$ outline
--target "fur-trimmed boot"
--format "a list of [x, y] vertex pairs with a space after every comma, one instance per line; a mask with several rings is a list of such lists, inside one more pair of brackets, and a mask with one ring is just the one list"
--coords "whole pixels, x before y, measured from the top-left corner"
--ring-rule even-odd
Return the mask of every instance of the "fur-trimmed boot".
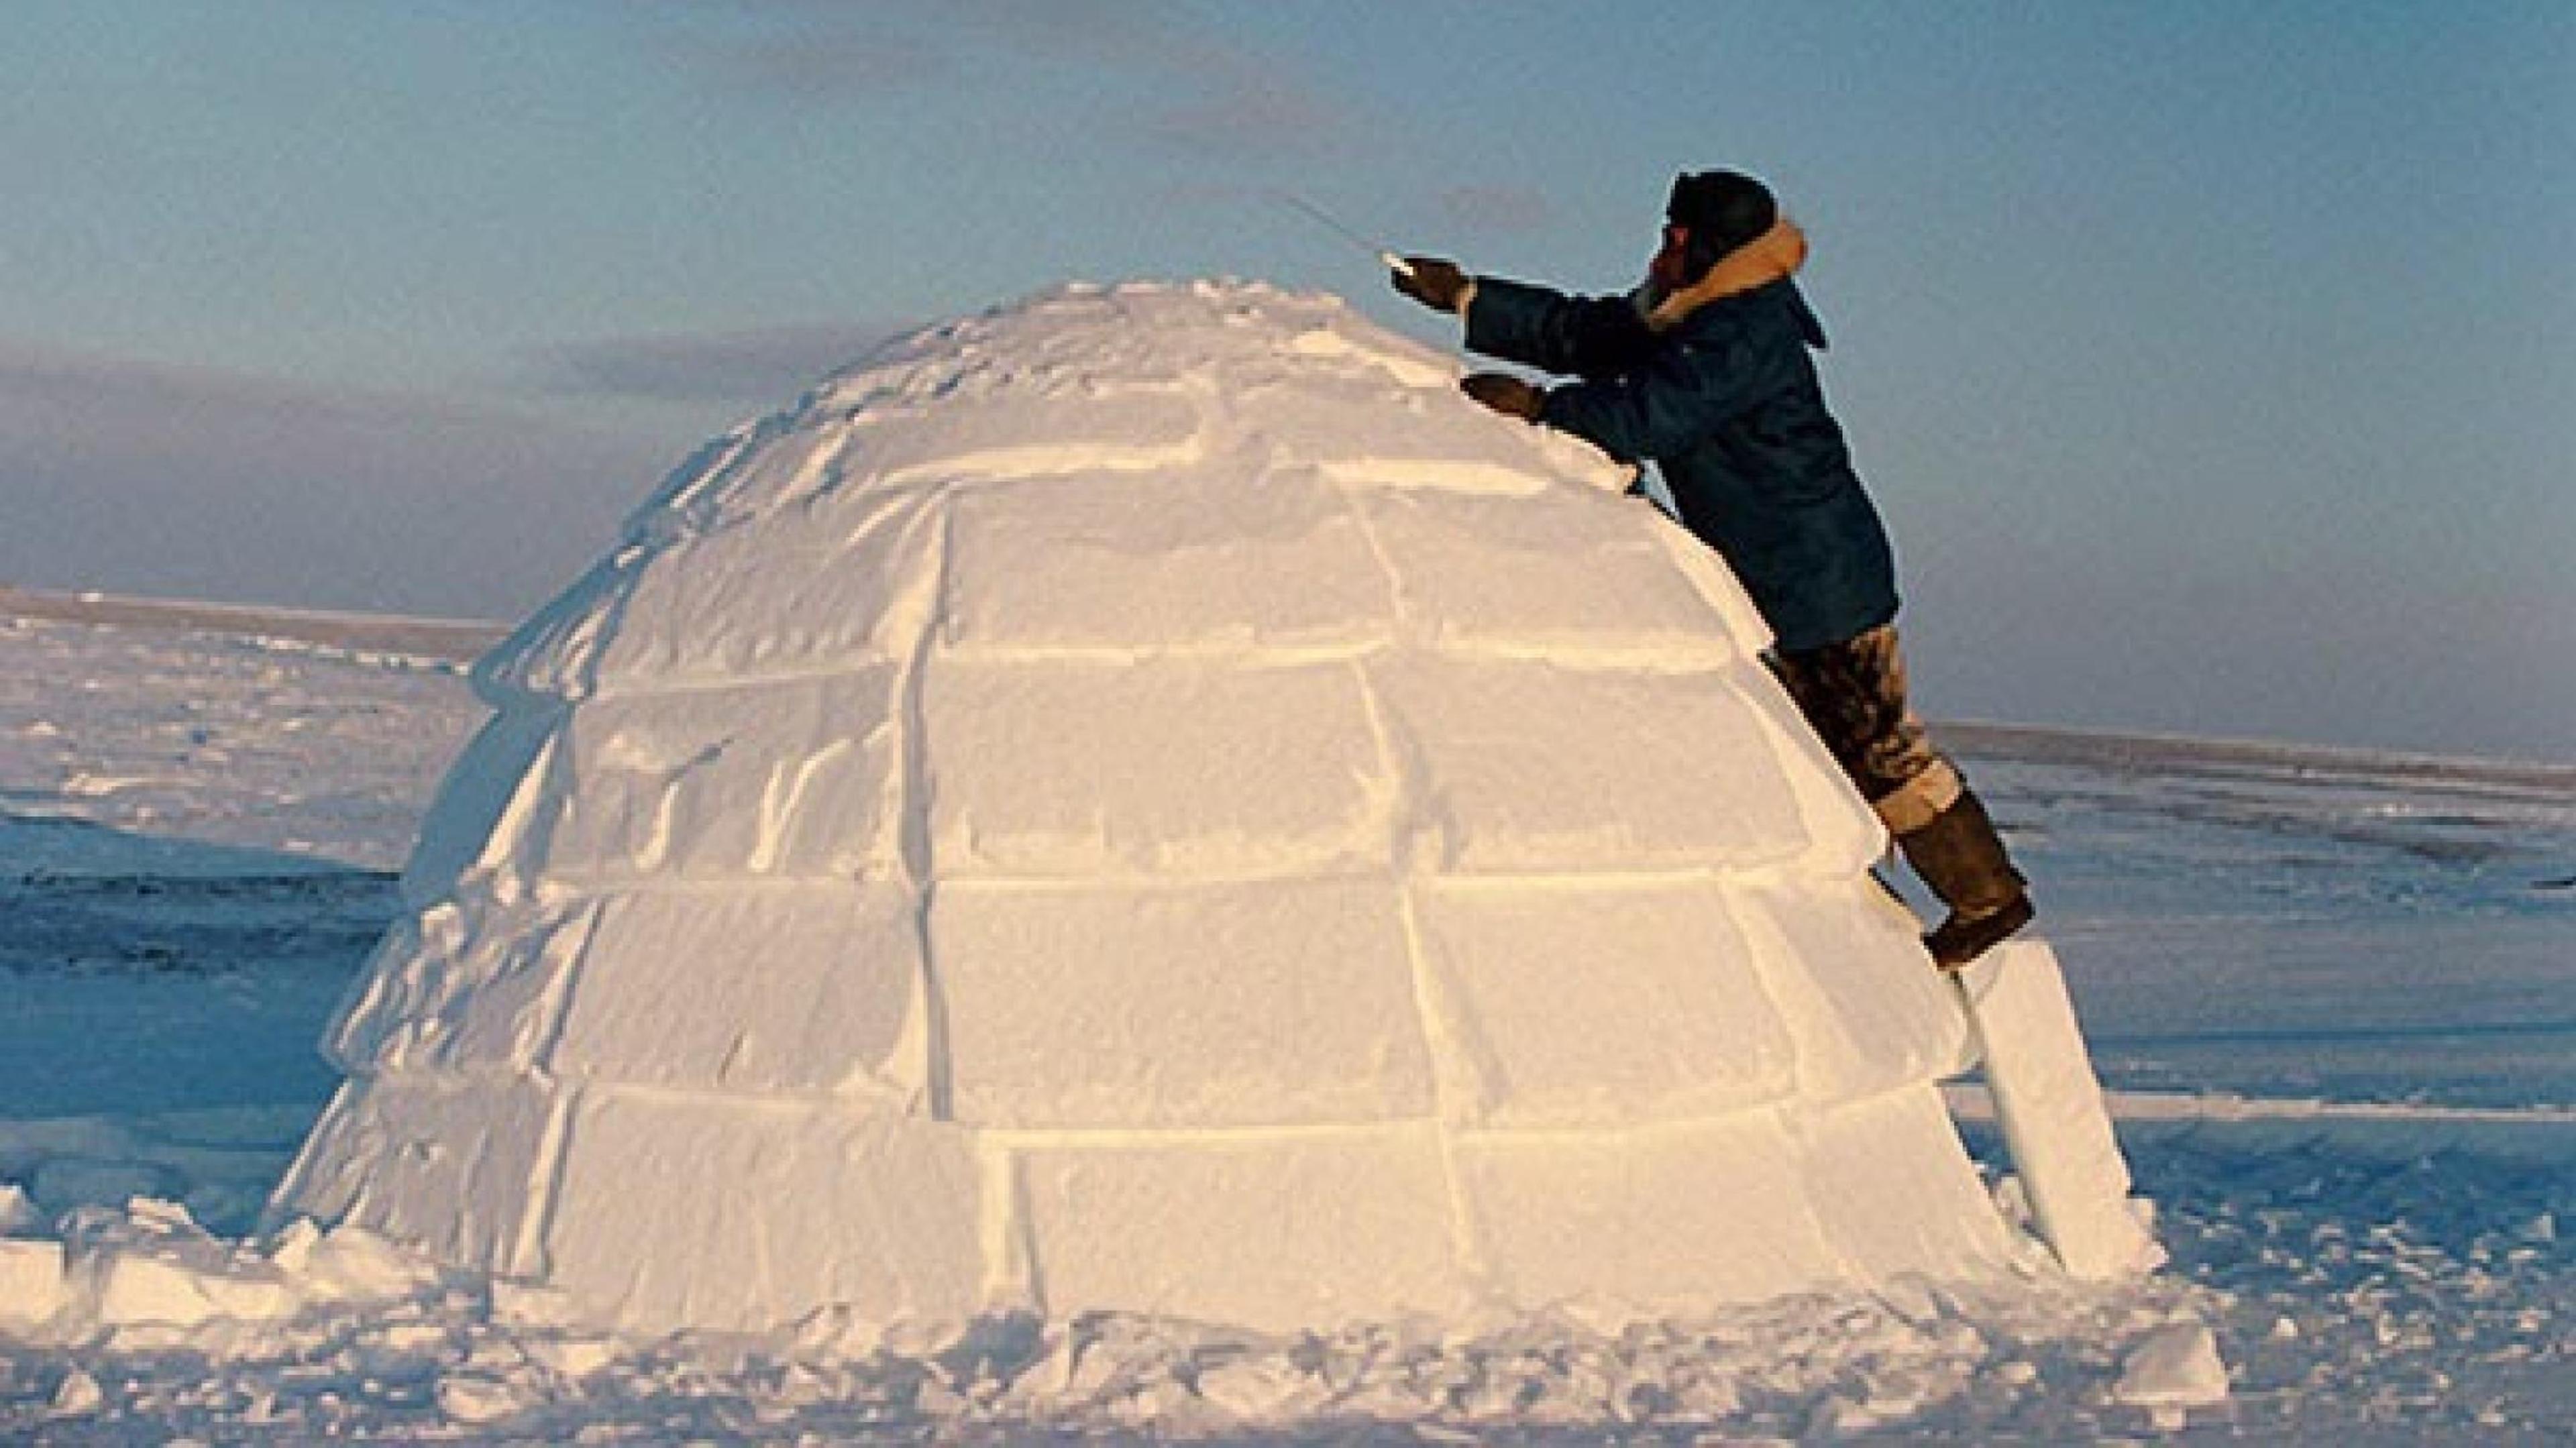
[[1974, 793], [1963, 789], [1957, 799], [1922, 827], [1897, 836], [1896, 842], [1916, 874], [1952, 911], [1946, 920], [1925, 935], [1924, 942], [1938, 967], [1956, 971], [2031, 922], [2034, 912], [2023, 877], [2017, 872], [1984, 806]]

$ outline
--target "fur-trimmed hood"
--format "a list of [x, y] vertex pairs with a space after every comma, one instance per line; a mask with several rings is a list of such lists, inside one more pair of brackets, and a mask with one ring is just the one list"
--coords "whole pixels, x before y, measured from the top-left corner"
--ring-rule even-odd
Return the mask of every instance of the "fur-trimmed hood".
[[[1631, 300], [1651, 331], [1668, 333], [1710, 303], [1787, 280], [1802, 267], [1810, 251], [1804, 232], [1785, 216], [1764, 233], [1720, 260], [1697, 283], [1666, 293], [1649, 282], [1632, 293]], [[1829, 345], [1819, 320], [1793, 288], [1794, 305], [1808, 345], [1821, 351]]]

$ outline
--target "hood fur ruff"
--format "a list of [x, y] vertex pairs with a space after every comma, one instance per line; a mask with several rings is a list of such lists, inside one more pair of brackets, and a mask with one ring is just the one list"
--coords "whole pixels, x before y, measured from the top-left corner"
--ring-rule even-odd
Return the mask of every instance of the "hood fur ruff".
[[[1801, 268], [1809, 253], [1805, 233], [1785, 216], [1766, 231], [1718, 261], [1698, 282], [1670, 293], [1659, 293], [1650, 281], [1631, 295], [1651, 330], [1666, 332], [1712, 301], [1759, 288], [1792, 275]], [[1822, 346], [1820, 329], [1810, 327], [1818, 345]]]

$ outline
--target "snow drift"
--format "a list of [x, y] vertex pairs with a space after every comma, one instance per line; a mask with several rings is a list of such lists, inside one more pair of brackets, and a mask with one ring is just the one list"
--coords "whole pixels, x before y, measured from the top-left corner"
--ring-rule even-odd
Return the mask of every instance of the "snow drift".
[[1899, 910], [1865, 876], [1881, 834], [1757, 661], [1763, 628], [1720, 563], [1638, 501], [1597, 452], [1475, 409], [1446, 361], [1325, 298], [1205, 283], [1068, 290], [913, 336], [695, 458], [634, 518], [616, 550], [480, 664], [476, 683], [497, 713], [443, 786], [404, 880], [408, 907], [326, 1040], [348, 1075], [272, 1207], [370, 1228], [458, 1264], [548, 1284], [618, 1328], [758, 1329], [835, 1313], [871, 1332], [940, 1332], [984, 1313], [1152, 1312], [1269, 1329], [1574, 1303], [1609, 1316], [1671, 1313], [1813, 1287], [2000, 1272], [2012, 1250], [1933, 1085], [1961, 1057], [1963, 1024]]

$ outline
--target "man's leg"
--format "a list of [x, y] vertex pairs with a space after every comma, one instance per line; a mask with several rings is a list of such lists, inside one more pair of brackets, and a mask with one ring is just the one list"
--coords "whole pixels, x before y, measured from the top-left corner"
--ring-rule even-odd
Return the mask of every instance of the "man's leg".
[[1809, 722], [1892, 834], [1914, 871], [1950, 910], [1949, 917], [1925, 936], [1926, 946], [1944, 969], [1962, 966], [2033, 918], [2025, 884], [1983, 805], [1966, 786], [1955, 766], [1932, 747], [1923, 724], [1907, 704], [1904, 662], [1892, 624], [1820, 649], [1774, 655], [1769, 662]]

